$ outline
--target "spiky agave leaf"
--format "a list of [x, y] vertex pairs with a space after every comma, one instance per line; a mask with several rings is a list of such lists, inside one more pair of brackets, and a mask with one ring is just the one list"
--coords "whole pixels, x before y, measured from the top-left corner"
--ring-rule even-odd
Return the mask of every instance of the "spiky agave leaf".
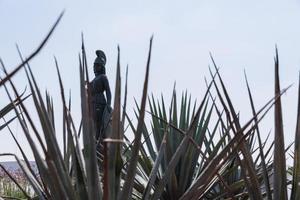
[[[191, 113], [191, 98], [187, 96], [187, 92], [183, 93], [179, 110], [177, 110], [176, 93], [174, 89], [168, 120], [164, 98], [159, 102], [149, 100], [152, 119], [151, 125], [153, 133], [147, 129], [144, 119], [152, 39], [151, 38], [142, 102], [137, 114], [138, 124], [136, 130], [126, 113], [125, 105], [121, 119], [120, 68], [118, 57], [116, 89], [113, 123], [113, 129], [106, 141], [109, 145], [107, 158], [110, 165], [104, 173], [109, 178], [103, 183], [110, 183], [105, 198], [114, 199], [118, 196], [120, 200], [124, 198], [140, 199], [144, 197], [156, 199], [170, 199], [229, 198], [233, 199], [244, 198], [260, 199], [266, 195], [261, 192], [262, 183], [261, 166], [254, 165], [258, 159], [253, 162], [252, 157], [256, 150], [260, 150], [261, 156], [268, 158], [272, 145], [263, 156], [264, 145], [260, 142], [259, 147], [255, 149], [254, 131], [258, 131], [258, 123], [282, 93], [279, 87], [274, 99], [258, 112], [256, 113], [252, 104], [253, 118], [242, 127], [239, 121], [239, 114], [235, 112], [231, 101], [219, 73], [217, 72], [221, 86], [217, 86], [213, 76], [213, 83], [216, 87], [219, 99], [223, 106], [222, 111], [218, 110], [215, 99], [211, 97], [213, 106], [209, 104], [210, 85], [197, 112], [195, 105]], [[70, 111], [66, 105], [62, 83], [59, 71], [57, 66], [64, 112], [63, 117], [64, 150], [62, 156], [57, 144], [53, 104], [50, 95], [46, 93], [46, 102], [42, 97], [29, 65], [27, 75], [34, 101], [42, 126], [47, 148], [43, 146], [43, 140], [39, 141], [44, 154], [40, 155], [29, 133], [27, 122], [36, 129], [29, 114], [23, 104], [20, 103], [25, 116], [17, 116], [33, 150], [45, 186], [45, 190], [49, 188], [50, 193], [41, 194], [49, 198], [101, 199], [101, 190], [98, 173], [94, 142], [94, 130], [89, 103], [89, 88], [86, 84], [89, 80], [84, 45], [82, 41], [82, 57], [80, 61], [80, 80], [83, 120], [78, 132], [75, 128]], [[136, 137], [132, 143], [119, 145], [123, 138], [125, 118]], [[77, 134], [83, 131], [84, 148], [84, 162], [81, 155]], [[215, 108], [218, 120], [211, 130], [208, 125]], [[120, 171], [119, 166], [121, 153], [127, 160]], [[265, 164], [267, 169], [262, 169], [267, 175], [270, 171], [270, 161]], [[218, 131], [221, 137], [215, 140]], [[225, 120], [222, 114], [224, 109], [226, 116]], [[125, 135], [123, 140], [130, 142]], [[14, 94], [19, 94], [14, 87]], [[51, 173], [53, 180], [48, 177]], [[46, 163], [42, 157], [46, 156]], [[234, 176], [232, 180], [227, 177]], [[118, 193], [121, 185], [122, 191]], [[34, 130], [38, 137], [38, 131]], [[142, 135], [145, 141], [142, 143]], [[243, 171], [243, 177], [239, 174]], [[154, 149], [159, 150], [157, 154]], [[234, 136], [229, 135], [234, 132]]]
[[[243, 132], [248, 128], [247, 132], [241, 137], [235, 135], [218, 155], [213, 158], [199, 176], [194, 183], [185, 193], [180, 199], [183, 200], [197, 199], [202, 197], [204, 195], [207, 188], [220, 169], [229, 159], [234, 157], [234, 154], [238, 148], [241, 148], [243, 140], [250, 134], [257, 124], [253, 127], [249, 127], [254, 121], [254, 116], [242, 127], [240, 131]], [[261, 115], [257, 122], [258, 123], [263, 119], [266, 114], [271, 108], [276, 100], [277, 100], [278, 96], [282, 95], [287, 89], [285, 89], [279, 94], [273, 98], [264, 105], [257, 113], [257, 115]]]
[[[32, 168], [32, 166], [31, 166], [29, 161], [24, 151], [19, 143], [17, 139], [13, 133], [8, 123], [7, 126], [6, 126], [9, 131], [9, 132], [13, 138], [13, 139], [17, 145], [19, 149], [26, 164], [26, 165], [30, 171], [31, 173], [37, 181], [42, 189], [42, 186], [43, 188], [42, 184]], [[4, 86], [7, 92], [7, 88], [4, 84]], [[6, 121], [4, 117], [3, 119], [6, 124]]]
[[[272, 195], [270, 187], [270, 182], [269, 180], [267, 167], [263, 150], [263, 147], [260, 134], [259, 126], [256, 126], [256, 131], [258, 140], [259, 148], [259, 154], [260, 154], [262, 170], [264, 182], [266, 190], [266, 192], [268, 199], [272, 199]], [[254, 105], [253, 98], [250, 89], [246, 74], [245, 72], [245, 77], [248, 93], [248, 94], [250, 101], [252, 112], [253, 116], [256, 116], [256, 111]], [[257, 118], [255, 118], [255, 122], [257, 122]]]
[[[85, 166], [86, 171], [87, 175], [87, 187], [89, 199], [100, 199], [102, 195], [101, 189], [99, 184], [100, 184], [99, 180], [97, 163], [95, 137], [95, 131], [90, 105], [89, 85], [85, 86], [88, 82], [86, 75], [87, 66], [84, 64], [86, 63], [85, 59], [85, 53], [83, 53], [83, 59], [80, 59], [79, 64], [80, 63], [79, 69], [80, 71], [80, 83], [81, 99], [82, 121], [82, 133], [83, 137]], [[83, 38], [82, 39], [82, 51], [85, 52]]]
[[[82, 157], [77, 135], [77, 132], [73, 123], [72, 117], [70, 113], [70, 105], [71, 97], [69, 101], [69, 105], [67, 107], [64, 93], [64, 89], [61, 76], [58, 65], [57, 59], [54, 58], [58, 77], [59, 81], [61, 97], [63, 108], [63, 132], [64, 142], [64, 162], [66, 167], [70, 174], [75, 180], [74, 187], [78, 197], [82, 199], [87, 199], [88, 197], [86, 181], [86, 174], [84, 170]], [[70, 158], [72, 158], [71, 166], [69, 165], [70, 161]], [[67, 133], [67, 140], [65, 139], [66, 135], [65, 130]], [[75, 143], [73, 139], [73, 138], [75, 138]]]
[[[153, 99], [150, 103], [150, 108], [152, 112], [152, 122], [155, 122], [151, 125], [156, 128], [153, 129], [153, 135], [155, 139], [157, 144], [163, 145], [165, 139], [163, 140], [160, 139], [160, 133], [162, 129], [163, 131], [167, 130], [166, 126], [170, 126], [171, 131], [172, 130], [176, 130], [178, 135], [184, 136], [185, 134], [182, 130], [178, 129], [172, 125], [173, 124], [166, 122], [169, 120], [165, 119], [163, 98], [162, 97], [162, 102], [161, 104], [157, 103], [157, 106], [154, 100]], [[169, 190], [171, 187], [166, 186], [166, 191], [168, 191], [169, 197], [170, 198], [174, 198], [175, 195], [176, 197], [176, 193], [180, 194], [180, 192], [175, 189]], [[190, 137], [191, 141], [196, 142], [191, 144], [196, 144], [197, 153], [202, 154], [200, 155], [204, 158], [201, 158], [205, 160], [205, 154], [201, 153], [201, 149], [197, 143], [198, 142]], [[230, 191], [230, 190], [226, 183], [224, 182], [222, 176], [218, 175], [221, 182], [222, 187], [223, 187], [229, 195]], [[217, 155], [216, 154], [224, 141], [225, 136], [223, 138], [216, 146], [217, 148], [212, 151], [211, 151], [213, 155]], [[181, 106], [183, 110], [190, 110], [185, 107], [186, 98], [186, 94], [184, 94], [182, 100]], [[165, 145], [161, 147], [167, 148], [168, 143], [172, 142], [175, 135], [176, 134], [173, 135], [169, 135], [170, 139], [166, 138], [166, 145]], [[194, 167], [190, 168], [185, 168], [191, 170], [184, 170], [194, 175], [193, 171]], [[188, 181], [181, 179], [183, 180], [177, 179], [178, 183], [182, 184]], [[212, 135], [208, 134], [209, 137], [211, 137], [215, 134], [216, 130], [216, 126]], [[177, 97], [174, 95], [172, 100], [171, 107], [172, 109], [173, 101], [176, 102], [174, 96]], [[177, 166], [179, 166], [187, 164], [186, 162], [179, 162], [182, 164]], [[158, 174], [157, 175], [158, 178], [160, 175], [159, 171], [156, 170]], [[166, 195], [168, 193], [164, 193], [163, 197], [167, 198]], [[206, 141], [206, 137], [203, 137], [202, 141]], [[197, 156], [191, 156], [194, 157], [192, 158], [197, 160]], [[157, 167], [157, 162], [155, 162], [155, 170]], [[209, 138], [210, 143], [212, 143], [212, 138]], [[185, 115], [185, 111], [181, 111], [182, 114]], [[202, 130], [206, 130], [206, 126], [204, 126]], [[202, 134], [198, 134], [198, 136], [196, 138], [200, 136], [204, 136]], [[149, 189], [147, 185], [147, 193], [149, 193]], [[210, 121], [208, 116], [206, 122]], [[177, 120], [175, 118], [171, 120], [171, 117], [170, 121]], [[175, 111], [171, 110], [170, 114]], [[199, 125], [200, 128], [204, 125]], [[203, 114], [201, 118], [205, 117], [204, 116]], [[162, 162], [162, 167], [164, 163], [165, 162]], [[186, 177], [184, 176], [180, 176], [184, 178]], [[153, 187], [157, 189], [157, 186]], [[169, 193], [173, 192], [173, 195]], [[201, 142], [198, 141], [199, 145]], [[204, 121], [203, 119], [199, 121]], [[182, 124], [186, 123], [185, 121], [184, 123], [180, 123]], [[161, 150], [159, 154], [161, 155]], [[167, 169], [165, 168], [167, 167], [163, 168], [161, 169]], [[179, 169], [183, 169], [182, 167]], [[177, 176], [179, 177], [179, 173]], [[192, 136], [196, 136], [197, 134], [195, 135]], [[197, 169], [200, 170], [200, 168]], [[150, 176], [153, 177], [153, 175]]]
[[[275, 103], [274, 114], [275, 122], [274, 120], [275, 134], [274, 142], [275, 140], [274, 150], [274, 200], [283, 200], [287, 199], [286, 175], [286, 161], [285, 154], [284, 137], [282, 115], [281, 100], [280, 96], [279, 96]], [[278, 95], [280, 92], [279, 69], [279, 64], [278, 51], [276, 46], [276, 55], [274, 60], [275, 62], [275, 95]]]
[[186, 151], [189, 140], [189, 139], [195, 131], [197, 128], [197, 123], [199, 119], [200, 115], [200, 111], [201, 112], [206, 100], [208, 93], [208, 89], [197, 111], [187, 132], [183, 139], [180, 143], [172, 157], [167, 167], [161, 180], [160, 180], [158, 185], [153, 195], [153, 200], [159, 199], [171, 175], [173, 170], [174, 170], [183, 154]]
[[[48, 149], [46, 155], [46, 161], [50, 171], [56, 174], [56, 181], [62, 185], [62, 193], [70, 197], [75, 198], [75, 193], [72, 187], [70, 178], [68, 175], [67, 169], [63, 162], [63, 160], [55, 134], [55, 126], [54, 121], [53, 106], [49, 100], [50, 98], [46, 93], [46, 106], [42, 97], [34, 76], [31, 70], [29, 63], [26, 63], [27, 67], [25, 70], [26, 74], [33, 96], [34, 103], [37, 110], [42, 127], [45, 139]], [[20, 50], [18, 49], [22, 61], [23, 59]]]
[[121, 109], [121, 86], [120, 63], [120, 50], [118, 46], [118, 56], [117, 61], [116, 80], [115, 92], [114, 105], [114, 109], [112, 115], [112, 128], [111, 132], [106, 132], [106, 139], [104, 139], [104, 149], [108, 151], [104, 153], [104, 193], [104, 199], [116, 199], [118, 195], [119, 191], [120, 182], [121, 160], [121, 146], [117, 140], [122, 138], [121, 136], [122, 132], [121, 127], [121, 121], [120, 117]]
[[59, 23], [64, 14], [64, 11], [62, 11], [58, 18], [46, 36], [41, 43], [34, 52], [33, 52], [22, 62], [18, 66], [14, 68], [14, 70], [9, 73], [1, 80], [0, 81], [0, 86], [1, 86], [12, 77], [23, 67], [33, 58], [39, 53], [47, 42], [50, 37]]
[[[241, 160], [239, 156], [236, 157], [239, 164], [242, 165], [242, 174], [246, 183], [247, 187], [249, 191], [250, 197], [253, 200], [257, 200], [262, 199], [259, 187], [259, 183], [256, 176], [255, 169], [255, 168], [250, 151], [250, 149], [245, 142], [243, 142], [241, 152], [244, 158], [244, 159]], [[227, 114], [229, 122], [234, 121], [231, 125], [232, 129], [235, 134], [239, 134], [239, 138], [243, 136], [243, 132], [240, 132], [241, 128], [241, 127], [238, 116], [236, 113], [225, 86], [221, 77], [218, 71], [217, 66], [211, 54], [210, 53], [211, 58], [221, 84], [221, 88], [225, 96], [225, 99], [227, 103], [229, 108], [226, 108], [226, 107], [225, 103], [222, 103], [224, 109]], [[218, 91], [219, 100], [220, 98], [221, 102], [223, 102], [222, 97]], [[214, 84], [217, 91], [219, 90], [214, 80]], [[251, 184], [247, 177], [248, 175], [251, 182]]]
[[[21, 112], [21, 115], [17, 115], [19, 121], [27, 139], [33, 152], [38, 169], [44, 185], [49, 185], [50, 190], [53, 192], [53, 197], [60, 198], [62, 197], [57, 184], [55, 185], [53, 181], [53, 178], [49, 179], [49, 175], [47, 167], [45, 164], [44, 160], [43, 160], [37, 147], [30, 134], [29, 135], [29, 130], [26, 121]], [[39, 144], [42, 147], [43, 153], [46, 153], [46, 149], [36, 128], [26, 108], [23, 103], [24, 102], [20, 102], [20, 105], [35, 134], [36, 134]], [[8, 80], [15, 94], [15, 96], [19, 96], [15, 86], [11, 80], [10, 79]], [[7, 94], [12, 103], [12, 100], [13, 102], [11, 95], [9, 94], [7, 88], [6, 90]], [[47, 188], [44, 188], [45, 190], [46, 195], [50, 195], [48, 192]], [[7, 74], [5, 67], [2, 62], [4, 72]], [[40, 195], [38, 196], [42, 199], [46, 197], [46, 196]], [[18, 112], [15, 106], [14, 108], [16, 115]], [[40, 194], [38, 190], [37, 194]], [[25, 159], [26, 161], [26, 156]]]
[[27, 97], [22, 98], [22, 97], [25, 92], [25, 91], [18, 97], [14, 99], [16, 100], [12, 100], [14, 101], [10, 103], [3, 107], [0, 111], [0, 118], [2, 118], [11, 111], [13, 110], [14, 106], [18, 106], [19, 105], [21, 101], [25, 101], [29, 96], [30, 98], [30, 95], [25, 96]]
[[153, 37], [151, 37], [150, 42], [148, 57], [147, 61], [145, 78], [143, 90], [143, 93], [140, 107], [139, 118], [138, 123], [135, 134], [135, 140], [134, 145], [132, 149], [132, 153], [129, 166], [128, 166], [125, 180], [122, 191], [118, 197], [119, 200], [124, 199], [129, 199], [131, 196], [135, 173], [136, 173], [136, 169], [138, 158], [138, 154], [140, 149], [141, 143], [141, 137], [143, 128], [145, 112], [146, 103], [148, 87], [149, 74], [150, 66], [151, 55], [152, 49], [152, 45]]
[[293, 200], [300, 199], [300, 184], [299, 186], [300, 180], [300, 75], [299, 77], [298, 96], [298, 105], [297, 122], [295, 135], [294, 154], [293, 172], [292, 187], [291, 196], [291, 200]]

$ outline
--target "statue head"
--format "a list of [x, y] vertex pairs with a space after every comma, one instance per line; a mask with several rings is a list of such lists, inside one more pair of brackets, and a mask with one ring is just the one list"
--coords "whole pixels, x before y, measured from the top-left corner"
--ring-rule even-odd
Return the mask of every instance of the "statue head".
[[105, 53], [101, 50], [96, 50], [96, 52], [95, 52], [97, 56], [94, 62], [94, 72], [96, 75], [99, 74], [105, 74], [105, 70], [106, 58]]

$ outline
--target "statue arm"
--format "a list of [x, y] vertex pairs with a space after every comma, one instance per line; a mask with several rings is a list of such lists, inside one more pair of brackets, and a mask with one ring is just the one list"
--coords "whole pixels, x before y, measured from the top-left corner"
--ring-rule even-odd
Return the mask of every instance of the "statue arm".
[[107, 101], [107, 103], [110, 107], [111, 105], [111, 93], [109, 83], [107, 77], [105, 80], [105, 89]]

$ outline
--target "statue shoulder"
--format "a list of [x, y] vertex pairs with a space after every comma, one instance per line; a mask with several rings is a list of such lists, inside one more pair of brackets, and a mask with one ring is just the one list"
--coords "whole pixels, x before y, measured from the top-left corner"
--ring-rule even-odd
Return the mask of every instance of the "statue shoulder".
[[105, 74], [101, 74], [97, 76], [93, 79], [92, 84], [93, 82], [97, 84], [98, 83], [100, 83], [104, 81], [104, 82], [108, 81], [107, 77]]
[[102, 80], [106, 80], [104, 81], [108, 80], [106, 75], [105, 74], [101, 74], [99, 78]]

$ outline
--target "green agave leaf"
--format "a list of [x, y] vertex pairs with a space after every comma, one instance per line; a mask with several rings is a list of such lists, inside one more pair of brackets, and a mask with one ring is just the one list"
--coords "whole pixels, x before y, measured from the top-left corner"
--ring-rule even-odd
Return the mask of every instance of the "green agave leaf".
[[156, 159], [150, 175], [149, 177], [149, 181], [148, 182], [145, 190], [143, 194], [143, 198], [141, 199], [149, 199], [150, 192], [154, 183], [155, 179], [157, 178], [157, 174], [159, 169], [159, 166], [162, 160], [164, 153], [165, 153], [166, 143], [167, 132], [165, 132], [164, 138], [162, 142]]
[[[150, 135], [146, 127], [145, 122], [143, 122], [143, 136], [145, 137], [145, 141], [143, 142], [142, 143], [140, 151], [141, 155], [138, 163], [142, 166], [143, 170], [148, 176], [150, 175], [152, 166], [154, 162], [153, 157], [152, 159], [151, 154], [149, 157], [145, 147], [143, 146], [145, 146], [148, 148], [147, 144], [148, 142], [148, 145], [152, 145]], [[136, 131], [131, 121], [130, 119], [129, 121], [129, 117], [127, 117], [128, 120], [131, 128], [133, 131], [135, 135], [136, 133]], [[138, 113], [135, 112], [135, 114], [138, 120]], [[137, 110], [140, 111], [140, 110], [138, 107], [138, 105], [135, 106], [137, 106]], [[131, 145], [130, 144], [130, 149], [131, 149], [133, 145]], [[153, 149], [153, 147], [151, 146], [149, 147]], [[155, 155], [156, 158], [156, 155], [154, 151], [153, 152]], [[135, 142], [133, 140], [132, 144]], [[149, 135], [146, 135], [147, 134]]]
[[[195, 150], [193, 146], [188, 147], [188, 148], [187, 152], [184, 157], [182, 163], [181, 172], [179, 178], [179, 188], [181, 188], [180, 193], [182, 195], [189, 185], [187, 184], [191, 182], [191, 181], [197, 162], [199, 158], [200, 152]], [[199, 122], [198, 129], [193, 133], [195, 138], [195, 140], [199, 146], [199, 149], [201, 149], [205, 136], [206, 131], [207, 131], [211, 116], [213, 108], [212, 106], [207, 116], [206, 115], [206, 110], [208, 102], [207, 102], [205, 106], [201, 117]]]
[[206, 100], [208, 93], [208, 89], [196, 113], [190, 126], [188, 131], [181, 142], [169, 163], [164, 175], [160, 181], [158, 186], [155, 192], [154, 193], [153, 198], [154, 200], [159, 199], [163, 191], [166, 184], [169, 179], [172, 172], [175, 168], [179, 161], [182, 155], [185, 151], [187, 147], [189, 141], [189, 137], [191, 137], [192, 133], [196, 130], [198, 121], [200, 116], [200, 113], [203, 107]]
[[[170, 125], [168, 139], [167, 144], [168, 142], [168, 147], [170, 148], [169, 152], [172, 152], [172, 155], [176, 150], [176, 149], [180, 143], [183, 137], [182, 136], [174, 127], [173, 129]], [[176, 127], [178, 127], [178, 123], [177, 104], [177, 97], [175, 87], [175, 85], [174, 85], [172, 98], [171, 101], [170, 112], [170, 116], [169, 123]], [[172, 115], [172, 119], [171, 117]]]

